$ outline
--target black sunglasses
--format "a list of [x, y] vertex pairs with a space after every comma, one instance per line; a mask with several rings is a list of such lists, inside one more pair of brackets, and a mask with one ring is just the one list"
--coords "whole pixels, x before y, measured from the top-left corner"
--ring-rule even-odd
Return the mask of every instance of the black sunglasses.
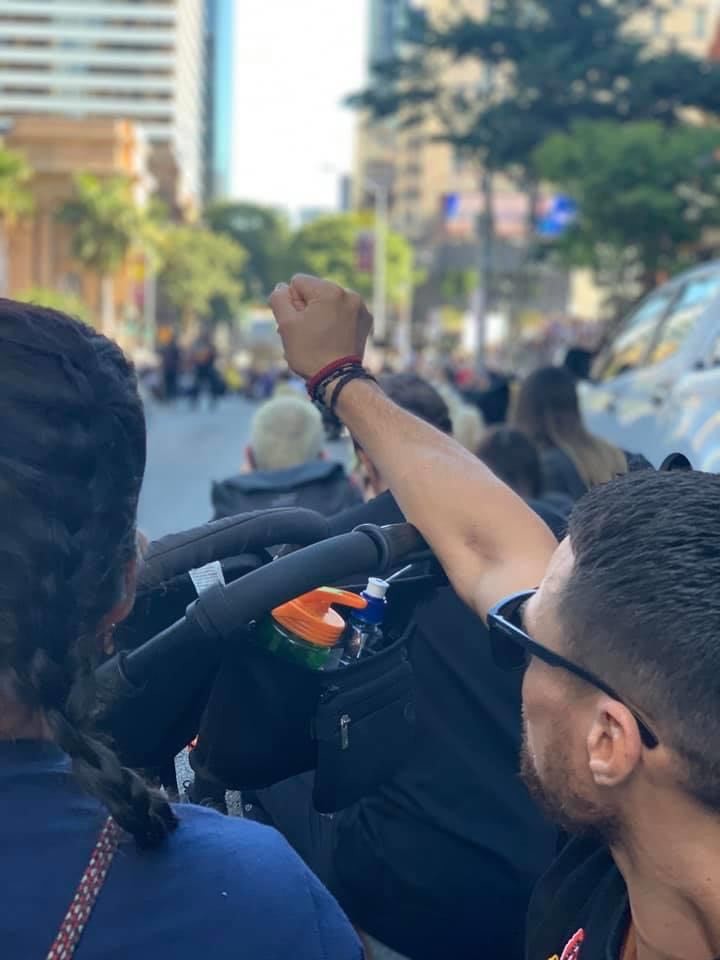
[[524, 669], [532, 656], [552, 667], [561, 668], [590, 684], [626, 707], [635, 718], [643, 744], [648, 748], [657, 747], [659, 740], [635, 709], [611, 687], [591, 672], [534, 641], [522, 628], [522, 607], [538, 591], [532, 590], [512, 595], [494, 606], [488, 613], [488, 626], [493, 659], [497, 666], [506, 671]]

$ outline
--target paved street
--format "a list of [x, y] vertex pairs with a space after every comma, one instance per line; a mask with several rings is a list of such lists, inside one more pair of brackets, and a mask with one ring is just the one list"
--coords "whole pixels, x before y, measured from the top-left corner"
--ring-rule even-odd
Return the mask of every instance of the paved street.
[[[191, 410], [186, 401], [178, 401], [174, 407], [168, 407], [149, 401], [147, 405], [148, 427], [148, 462], [139, 511], [139, 527], [152, 539], [206, 522], [211, 518], [210, 488], [212, 480], [222, 480], [237, 472], [243, 461], [253, 413], [257, 405], [237, 397], [222, 398], [215, 411], [208, 410], [204, 404], [197, 410]], [[347, 459], [349, 447], [345, 441], [328, 446], [328, 455], [337, 459]]]
[[242, 461], [255, 405], [236, 396], [222, 399], [214, 411], [207, 410], [204, 404], [197, 410], [190, 410], [186, 401], [180, 401], [173, 407], [165, 407], [150, 401], [148, 405], [148, 462], [139, 513], [140, 528], [152, 539], [205, 522], [211, 517], [210, 488], [212, 480], [223, 480], [238, 470]]

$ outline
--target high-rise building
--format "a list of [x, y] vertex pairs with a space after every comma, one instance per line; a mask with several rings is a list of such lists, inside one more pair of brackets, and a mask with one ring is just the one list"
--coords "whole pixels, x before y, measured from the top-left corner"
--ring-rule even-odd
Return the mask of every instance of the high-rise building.
[[[204, 0], [2, 0], [0, 7], [0, 123], [25, 115], [50, 115], [77, 118], [112, 118], [132, 120], [141, 128], [152, 149], [151, 166], [162, 187], [185, 200], [199, 200], [204, 178], [205, 49]], [[178, 179], [172, 186], [167, 182], [174, 172]]]
[[371, 64], [391, 60], [397, 53], [403, 37], [410, 5], [409, 0], [369, 0], [369, 20], [368, 59]]
[[207, 62], [206, 181], [205, 190], [207, 198], [226, 197], [230, 189], [233, 118], [234, 48], [234, 0], [207, 0]]
[[[363, 116], [358, 123], [354, 185], [356, 205], [363, 205], [369, 198], [364, 186], [367, 181], [382, 181], [392, 189], [391, 223], [419, 245], [427, 240], [440, 216], [443, 196], [450, 192], [465, 192], [477, 189], [477, 172], [456, 155], [452, 147], [437, 140], [440, 126], [430, 118], [419, 126], [406, 129], [392, 121], [371, 123]], [[368, 54], [368, 72], [377, 63], [397, 55], [403, 42], [411, 8], [421, 8], [429, 19], [436, 22], [453, 13], [455, 6], [452, 0], [374, 0], [370, 7]], [[482, 81], [475, 63], [461, 63], [447, 67], [452, 71], [452, 82], [460, 86], [475, 86]], [[489, 0], [465, 0], [462, 10], [473, 16], [486, 16]]]

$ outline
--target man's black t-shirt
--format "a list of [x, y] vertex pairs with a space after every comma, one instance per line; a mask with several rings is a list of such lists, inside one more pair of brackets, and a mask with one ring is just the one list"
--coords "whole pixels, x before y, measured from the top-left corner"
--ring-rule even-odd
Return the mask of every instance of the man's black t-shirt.
[[[417, 734], [414, 747], [404, 766], [378, 790], [338, 816], [334, 867], [339, 884], [338, 896], [353, 922], [412, 960], [472, 960], [483, 956], [498, 960], [520, 960], [524, 950], [524, 919], [532, 887], [551, 861], [556, 849], [556, 831], [545, 821], [518, 777], [520, 737], [520, 675], [499, 671], [492, 662], [486, 627], [449, 588], [442, 588], [417, 613], [417, 632], [408, 649], [416, 680]], [[404, 519], [391, 495], [386, 495], [330, 520], [337, 533], [363, 522], [389, 523]]]
[[596, 838], [587, 836], [571, 840], [545, 876], [539, 882], [534, 891], [528, 912], [526, 960], [621, 960], [624, 942], [628, 931], [630, 918], [628, 897], [625, 883], [606, 846]]

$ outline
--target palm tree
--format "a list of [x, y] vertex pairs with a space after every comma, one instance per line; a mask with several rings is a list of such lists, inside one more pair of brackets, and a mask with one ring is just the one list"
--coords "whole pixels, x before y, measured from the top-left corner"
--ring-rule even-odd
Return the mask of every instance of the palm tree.
[[61, 206], [57, 214], [58, 219], [72, 228], [72, 251], [77, 260], [98, 277], [100, 282], [100, 300], [101, 330], [107, 334], [112, 334], [114, 326], [114, 276], [132, 247], [142, 237], [142, 215], [133, 197], [131, 181], [123, 177], [99, 178], [90, 174], [78, 174], [74, 179], [75, 194]]
[[6, 234], [7, 228], [13, 226], [21, 217], [30, 213], [34, 205], [33, 197], [29, 187], [33, 174], [29, 165], [22, 154], [0, 147], [0, 293], [7, 285], [7, 253], [6, 249], [7, 239]]

